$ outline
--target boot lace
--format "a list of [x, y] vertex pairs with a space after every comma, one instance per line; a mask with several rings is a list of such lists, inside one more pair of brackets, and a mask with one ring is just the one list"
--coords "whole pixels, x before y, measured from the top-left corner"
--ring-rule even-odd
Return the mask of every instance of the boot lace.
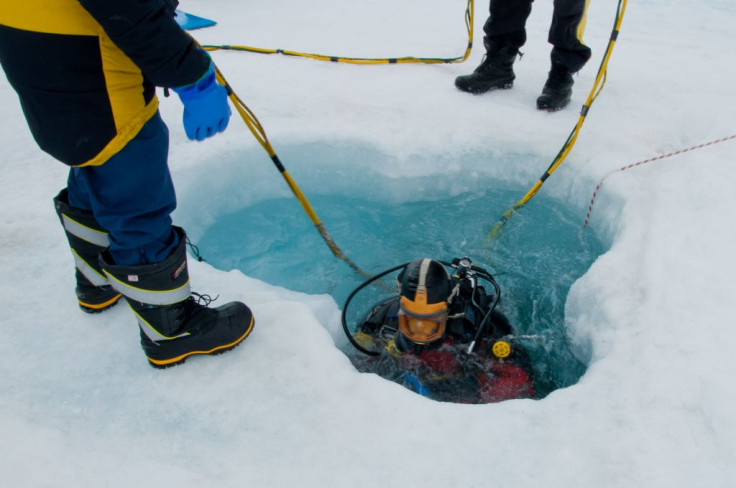
[[186, 238], [186, 243], [189, 247], [193, 254], [197, 259], [197, 261], [201, 262], [205, 262], [205, 260], [201, 255], [198, 246], [192, 243], [188, 236]]
[[191, 294], [183, 304], [179, 311], [179, 315], [177, 318], [178, 323], [190, 325], [193, 319], [202, 313], [206, 313], [213, 316], [216, 312], [209, 307], [210, 304], [219, 298], [219, 294], [214, 298], [206, 294], [200, 294], [192, 291]]
[[219, 294], [213, 298], [207, 294], [200, 294], [195, 292], [191, 292], [190, 300], [194, 302], [198, 305], [203, 307], [207, 307], [213, 302], [219, 298]]
[[[473, 72], [481, 73], [486, 70], [492, 67], [499, 67], [502, 65], [500, 53], [501, 49], [499, 49], [491, 53], [487, 52], [484, 54], [480, 64]], [[521, 51], [517, 51], [512, 58], [513, 60], [517, 55], [519, 60], [521, 60], [524, 54]]]

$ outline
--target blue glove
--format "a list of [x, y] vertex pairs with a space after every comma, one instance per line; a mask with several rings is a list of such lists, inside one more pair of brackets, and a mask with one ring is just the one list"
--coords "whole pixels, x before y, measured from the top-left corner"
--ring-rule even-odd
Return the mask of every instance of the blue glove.
[[210, 63], [209, 69], [198, 81], [193, 84], [173, 89], [179, 96], [184, 106], [183, 123], [187, 137], [191, 140], [203, 141], [205, 139], [225, 130], [231, 114], [226, 89], [216, 81], [214, 64]]

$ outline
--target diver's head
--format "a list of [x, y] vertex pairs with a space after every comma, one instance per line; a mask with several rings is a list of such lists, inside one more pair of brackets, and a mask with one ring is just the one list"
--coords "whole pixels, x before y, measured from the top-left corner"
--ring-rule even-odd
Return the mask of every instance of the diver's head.
[[449, 275], [444, 265], [435, 260], [425, 258], [415, 260], [408, 264], [401, 274], [400, 299], [400, 305], [398, 316], [399, 332], [409, 341], [415, 344], [424, 345], [434, 342], [442, 338], [445, 332], [448, 313], [447, 299], [450, 293], [450, 286]]

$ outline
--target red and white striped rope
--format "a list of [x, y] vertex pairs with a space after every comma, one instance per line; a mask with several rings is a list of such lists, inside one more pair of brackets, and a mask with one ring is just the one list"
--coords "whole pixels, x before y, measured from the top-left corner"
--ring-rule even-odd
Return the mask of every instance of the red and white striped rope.
[[615, 173], [627, 170], [641, 165], [660, 160], [694, 150], [702, 148], [733, 139], [736, 139], [736, 134], [730, 136], [715, 140], [695, 146], [662, 155], [628, 165], [613, 171], [603, 177], [596, 187], [592, 195], [583, 227], [587, 227], [589, 222], [593, 206], [599, 190], [607, 177]]

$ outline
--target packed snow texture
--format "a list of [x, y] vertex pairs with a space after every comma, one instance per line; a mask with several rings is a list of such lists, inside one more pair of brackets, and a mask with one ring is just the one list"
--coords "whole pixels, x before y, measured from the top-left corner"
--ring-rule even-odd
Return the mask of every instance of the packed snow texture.
[[[611, 175], [603, 186], [593, 212], [591, 227], [612, 245], [570, 289], [565, 324], [589, 369], [577, 385], [554, 392], [542, 401], [516, 400], [484, 406], [433, 402], [372, 374], [359, 374], [340, 350], [339, 307], [330, 297], [301, 294], [191, 260], [192, 284], [198, 292], [245, 301], [257, 317], [254, 332], [239, 348], [219, 357], [194, 359], [164, 372], [150, 369], [139, 347], [135, 320], [125, 305], [93, 317], [80, 312], [74, 299], [73, 262], [50, 200], [65, 184], [66, 168], [40, 151], [30, 135], [14, 92], [3, 78], [0, 95], [3, 178], [0, 182], [0, 269], [3, 275], [0, 361], [0, 478], [5, 487], [75, 486], [426, 487], [736, 487], [735, 339], [733, 223], [736, 141], [725, 142]], [[310, 144], [365, 145], [394, 156], [388, 160], [331, 161], [306, 167], [295, 154], [283, 161], [297, 183], [320, 171], [336, 192], [371, 183], [371, 176], [492, 179], [519, 184], [520, 196], [547, 168], [573, 127], [591, 87], [613, 25], [616, 2], [591, 2], [585, 39], [595, 56], [577, 77], [571, 107], [552, 115], [533, 107], [548, 72], [550, 47], [546, 41], [553, 3], [537, 1], [527, 25], [529, 37], [513, 89], [474, 97], [454, 89], [453, 77], [470, 72], [482, 60], [481, 37], [488, 6], [476, 3], [474, 51], [466, 63], [449, 65], [354, 66], [272, 55], [214, 52], [212, 56], [238, 94], [258, 116], [275, 148]], [[592, 107], [574, 150], [541, 190], [578, 210], [582, 225], [593, 188], [603, 177], [625, 165], [736, 133], [736, 70], [734, 66], [736, 7], [731, 0], [641, 0], [629, 2], [604, 89]], [[347, 56], [458, 56], [465, 49], [464, 1], [376, 0], [369, 2], [266, 0], [186, 0], [182, 10], [218, 20], [218, 26], [192, 32], [203, 44], [238, 44]], [[162, 113], [171, 130], [171, 168], [180, 199], [175, 221], [191, 231], [194, 240], [220, 213], [290, 192], [236, 114], [227, 132], [201, 144], [185, 140], [178, 99], [162, 97]], [[531, 155], [510, 164], [501, 157], [507, 153]], [[304, 185], [306, 195], [324, 188]]]

